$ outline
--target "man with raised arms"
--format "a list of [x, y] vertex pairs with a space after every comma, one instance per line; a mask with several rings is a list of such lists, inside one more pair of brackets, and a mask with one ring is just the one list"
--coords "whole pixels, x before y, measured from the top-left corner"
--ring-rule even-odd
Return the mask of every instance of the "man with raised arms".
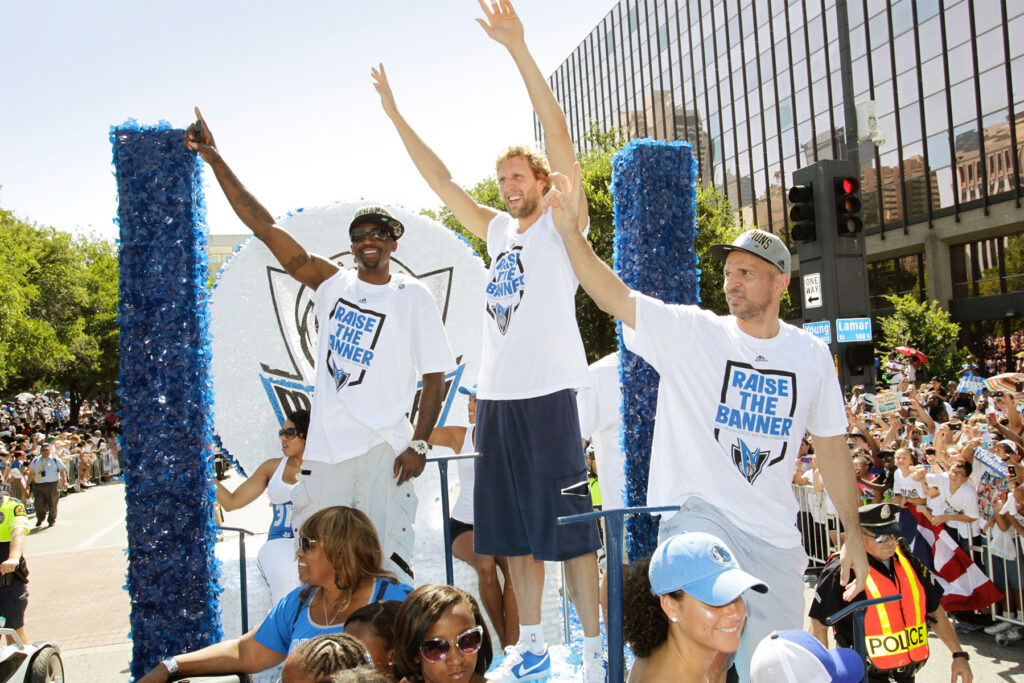
[[[755, 569], [770, 587], [769, 593], [748, 596], [748, 627], [735, 663], [740, 680], [749, 680], [749, 659], [755, 645], [773, 630], [802, 628], [803, 587], [802, 574], [807, 561], [795, 523], [798, 506], [790, 486], [804, 430], [811, 432], [821, 473], [848, 535], [859, 536], [856, 495], [846, 438], [847, 424], [842, 395], [830, 354], [823, 342], [778, 319], [780, 298], [790, 280], [791, 254], [779, 238], [762, 230], [747, 230], [730, 245], [714, 245], [711, 252], [724, 263], [724, 288], [732, 316], [721, 317], [692, 305], [671, 305], [631, 290], [596, 254], [577, 229], [582, 196], [578, 163], [571, 179], [558, 176], [553, 180], [562, 194], [550, 197], [555, 222], [580, 283], [601, 309], [622, 321], [626, 346], [649, 362], [660, 374], [657, 413], [652, 448], [647, 504], [654, 506], [680, 505], [681, 512], [661, 517], [660, 539], [686, 531], [702, 531], [721, 537], [737, 554], [741, 567]], [[869, 570], [862, 544], [850, 544], [842, 563], [842, 580], [848, 600], [862, 590]], [[848, 580], [851, 563], [857, 580]]]
[[[600, 541], [594, 523], [557, 527], [556, 517], [592, 511], [573, 390], [588, 385], [588, 368], [576, 320], [574, 296], [578, 285], [550, 215], [542, 206], [550, 169], [567, 174], [576, 160], [565, 117], [524, 42], [522, 24], [508, 1], [481, 3], [486, 19], [477, 19], [487, 34], [507, 49], [517, 65], [544, 130], [547, 158], [525, 147], [511, 147], [497, 162], [497, 182], [508, 213], [478, 204], [452, 179], [448, 170], [399, 113], [382, 65], [372, 71], [385, 113], [390, 117], [419, 172], [461, 223], [485, 241], [492, 260], [485, 298], [483, 346], [478, 388], [477, 460], [474, 499], [475, 551], [480, 554], [508, 557], [520, 615], [520, 639], [490, 679], [516, 681], [541, 679], [550, 675], [550, 660], [542, 634], [541, 609], [545, 560], [565, 562], [568, 588], [584, 629], [584, 681], [605, 681], [606, 669], [599, 627], [597, 550]], [[586, 211], [580, 211], [575, 229], [583, 235], [588, 227]]]
[[[209, 164], [236, 214], [268, 248], [291, 276], [314, 291], [312, 298], [318, 323], [314, 393], [301, 477], [293, 490], [293, 529], [319, 509], [335, 505], [355, 507], [367, 514], [377, 530], [387, 565], [408, 583], [412, 581], [413, 524], [417, 502], [410, 479], [419, 475], [425, 467], [426, 442], [437, 420], [443, 399], [444, 373], [456, 368], [438, 308], [430, 292], [416, 278], [390, 273], [390, 257], [405, 229], [382, 205], [359, 208], [347, 229], [357, 270], [343, 269], [321, 256], [308, 253], [289, 233], [277, 226], [271, 215], [238, 180], [218, 151], [206, 122], [199, 134], [193, 124], [186, 133], [186, 144]], [[418, 382], [423, 382], [415, 431], [405, 414], [412, 404]]]

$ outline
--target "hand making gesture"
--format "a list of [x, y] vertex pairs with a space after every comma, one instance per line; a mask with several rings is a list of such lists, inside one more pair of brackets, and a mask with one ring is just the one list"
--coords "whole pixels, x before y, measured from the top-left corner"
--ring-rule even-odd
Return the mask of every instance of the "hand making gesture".
[[[186, 131], [186, 136], [185, 143], [187, 148], [200, 154], [207, 163], [211, 163], [215, 154], [219, 156], [213, 136], [197, 105], [194, 109], [197, 121], [189, 125]], [[201, 130], [197, 132], [197, 123], [201, 123]]]
[[580, 165], [578, 161], [573, 164], [573, 176], [572, 181], [561, 173], [553, 172], [549, 176], [552, 183], [552, 189], [544, 196], [542, 208], [545, 212], [549, 208], [553, 208], [553, 219], [557, 230], [564, 238], [580, 232], [580, 224], [586, 224], [585, 216], [581, 222], [581, 213], [585, 204]]
[[373, 84], [381, 99], [382, 108], [389, 117], [392, 117], [398, 113], [397, 107], [382, 62], [376, 67], [371, 67], [371, 73], [373, 80]]

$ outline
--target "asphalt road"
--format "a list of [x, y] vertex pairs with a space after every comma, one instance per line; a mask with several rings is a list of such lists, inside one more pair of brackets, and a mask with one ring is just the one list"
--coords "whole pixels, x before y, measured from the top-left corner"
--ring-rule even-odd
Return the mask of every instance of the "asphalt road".
[[[73, 682], [127, 682], [131, 651], [129, 632], [129, 599], [124, 587], [127, 568], [124, 487], [122, 483], [110, 483], [61, 499], [57, 526], [34, 530], [28, 538], [26, 555], [31, 572], [30, 597], [26, 628], [30, 639], [48, 639], [57, 641], [62, 649], [67, 680]], [[991, 637], [978, 634], [961, 635], [961, 641], [972, 656], [971, 664], [976, 681], [1024, 681], [1024, 640], [1005, 648], [996, 645]], [[922, 683], [949, 682], [950, 655], [944, 646], [935, 638], [930, 661], [916, 679]], [[228, 514], [227, 525], [249, 528], [258, 531], [267, 528], [270, 509], [258, 501], [246, 509]], [[225, 482], [231, 488], [237, 487], [238, 480]], [[232, 536], [224, 542], [237, 543]]]

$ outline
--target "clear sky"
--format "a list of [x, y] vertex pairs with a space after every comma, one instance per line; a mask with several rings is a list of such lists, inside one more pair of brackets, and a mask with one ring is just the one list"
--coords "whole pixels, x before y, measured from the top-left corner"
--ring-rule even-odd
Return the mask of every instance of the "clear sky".
[[[193, 120], [192, 105], [199, 105], [223, 154], [238, 176], [275, 216], [297, 208], [365, 198], [417, 209], [441, 204], [418, 175], [381, 107], [368, 71], [383, 60], [400, 110], [465, 187], [493, 172], [493, 160], [506, 144], [533, 141], [532, 113], [526, 91], [510, 56], [473, 21], [483, 15], [476, 0], [372, 0], [357, 2], [350, 0], [0, 0], [0, 206], [22, 219], [68, 231], [94, 231], [107, 238], [115, 237], [116, 191], [108, 129], [131, 118], [147, 125], [163, 119], [182, 129]], [[616, 0], [519, 0], [514, 5], [525, 26], [527, 41], [544, 75], [550, 75], [614, 5]], [[246, 233], [223, 198], [211, 171], [207, 171], [208, 222], [212, 233]]]

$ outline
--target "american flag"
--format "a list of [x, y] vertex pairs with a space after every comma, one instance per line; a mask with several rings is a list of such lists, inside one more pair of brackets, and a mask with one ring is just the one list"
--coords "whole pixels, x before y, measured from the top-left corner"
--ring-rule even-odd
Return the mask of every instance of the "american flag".
[[984, 609], [1003, 599], [1003, 594], [973, 560], [954, 540], [942, 524], [935, 525], [919, 512], [913, 504], [906, 507], [918, 521], [918, 535], [928, 544], [932, 551], [935, 578], [946, 591], [940, 603], [946, 611], [967, 611]]

